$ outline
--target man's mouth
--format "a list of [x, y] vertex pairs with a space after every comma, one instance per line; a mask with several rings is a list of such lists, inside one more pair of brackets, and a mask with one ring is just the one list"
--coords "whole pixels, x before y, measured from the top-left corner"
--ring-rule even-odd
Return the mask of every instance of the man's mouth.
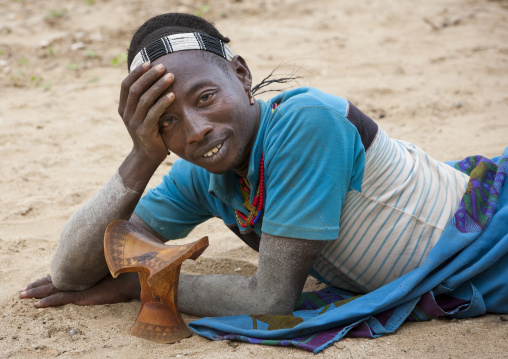
[[215, 147], [203, 155], [203, 157], [207, 158], [212, 156], [219, 151], [222, 146], [222, 142]]

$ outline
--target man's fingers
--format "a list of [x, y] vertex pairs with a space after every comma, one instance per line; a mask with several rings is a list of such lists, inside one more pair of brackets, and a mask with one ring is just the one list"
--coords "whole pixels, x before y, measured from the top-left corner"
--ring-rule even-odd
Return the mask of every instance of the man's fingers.
[[172, 73], [167, 73], [148, 89], [140, 96], [136, 110], [136, 118], [143, 119], [146, 117], [148, 112], [156, 102], [174, 81], [174, 77]]
[[52, 283], [51, 277], [49, 276], [42, 278], [28, 285], [26, 288], [22, 289], [22, 291], [26, 291], [33, 288]]
[[35, 304], [35, 308], [43, 308], [57, 306], [74, 303], [78, 305], [81, 298], [81, 292], [60, 292], [44, 298]]
[[[147, 71], [133, 83], [130, 87], [128, 91], [128, 96], [123, 116], [125, 117], [129, 114], [134, 114], [136, 111], [140, 97], [164, 74], [165, 68], [162, 64], [159, 64]], [[124, 122], [126, 119], [124, 117]]]
[[41, 285], [21, 292], [19, 297], [23, 299], [28, 298], [42, 298], [53, 295], [54, 294], [58, 292], [58, 289], [54, 287], [54, 285], [50, 282], [49, 284]]
[[150, 109], [149, 109], [145, 119], [146, 128], [151, 129], [159, 130], [159, 125], [158, 123], [167, 107], [171, 105], [175, 99], [175, 94], [171, 92], [161, 97]]
[[129, 94], [129, 90], [132, 85], [146, 72], [150, 69], [150, 63], [143, 63], [134, 69], [122, 82], [121, 86], [119, 106], [118, 111], [121, 117], [123, 116]]

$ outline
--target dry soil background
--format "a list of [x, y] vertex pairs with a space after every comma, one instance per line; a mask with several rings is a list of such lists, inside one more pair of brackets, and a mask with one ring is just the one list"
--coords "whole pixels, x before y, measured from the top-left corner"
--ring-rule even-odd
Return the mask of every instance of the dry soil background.
[[[67, 306], [41, 310], [35, 309], [31, 300], [18, 300], [19, 289], [48, 273], [50, 260], [65, 220], [98, 191], [116, 169], [130, 149], [130, 140], [117, 113], [119, 85], [126, 73], [125, 50], [135, 29], [150, 16], [169, 11], [197, 13], [212, 21], [230, 38], [233, 51], [245, 57], [257, 82], [282, 62], [289, 64], [281, 70], [287, 72], [302, 66], [303, 83], [346, 97], [374, 119], [393, 137], [414, 142], [439, 160], [456, 159], [472, 154], [497, 155], [508, 145], [508, 2], [504, 0], [351, 1], [341, 0], [202, 0], [86, 0], [72, 1], [0, 0], [0, 357], [11, 358], [117, 358], [186, 357], [191, 358], [284, 357], [309, 357], [313, 355], [292, 348], [276, 348], [224, 342], [215, 342], [196, 336], [173, 345], [157, 345], [128, 335], [139, 308], [139, 303], [86, 307]], [[443, 320], [404, 325], [396, 334], [378, 339], [345, 339], [326, 350], [320, 357], [347, 358], [377, 357], [394, 358], [495, 358], [508, 356], [508, 322], [502, 322], [497, 314], [474, 319], [457, 321]], [[257, 255], [221, 227], [216, 220], [201, 225], [191, 236], [210, 235], [211, 245], [198, 262], [185, 265], [187, 272], [252, 274], [256, 269]], [[155, 185], [175, 160], [172, 156], [161, 167], [150, 185]], [[310, 280], [309, 289], [317, 284]]]

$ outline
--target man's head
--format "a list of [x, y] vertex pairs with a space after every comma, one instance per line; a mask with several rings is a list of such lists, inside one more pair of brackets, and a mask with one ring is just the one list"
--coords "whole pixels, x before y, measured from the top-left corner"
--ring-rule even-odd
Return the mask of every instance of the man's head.
[[[166, 72], [173, 74], [175, 79], [168, 91], [175, 93], [175, 100], [162, 115], [159, 122], [161, 135], [167, 148], [181, 157], [214, 173], [221, 173], [231, 170], [243, 172], [247, 167], [251, 148], [255, 138], [259, 117], [259, 108], [257, 103], [251, 106], [248, 95], [252, 81], [251, 74], [244, 60], [238, 56], [230, 57], [231, 61], [212, 52], [200, 50], [190, 50], [171, 53], [155, 58], [150, 65], [164, 64]], [[191, 34], [196, 32], [208, 35], [227, 43], [229, 39], [220, 34], [214, 26], [203, 19], [192, 15], [171, 13], [157, 16], [149, 20], [138, 29], [131, 42], [128, 55], [128, 66], [130, 67], [136, 56], [144, 47], [165, 36], [180, 34]]]
[[230, 42], [229, 38], [223, 36], [212, 24], [200, 17], [188, 14], [178, 13], [169, 13], [156, 16], [145, 22], [136, 32], [133, 36], [128, 53], [128, 66], [129, 68], [136, 54], [144, 47], [152, 42], [157, 40], [165, 36], [183, 33], [198, 32], [204, 33], [220, 40], [226, 43]]

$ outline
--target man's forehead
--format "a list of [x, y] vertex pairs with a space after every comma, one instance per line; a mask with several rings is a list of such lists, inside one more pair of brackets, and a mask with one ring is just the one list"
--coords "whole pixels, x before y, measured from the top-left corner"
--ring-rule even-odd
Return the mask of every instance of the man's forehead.
[[[182, 95], [186, 96], [191, 95], [206, 86], [219, 86], [225, 82], [229, 77], [225, 75], [223, 71], [212, 61], [208, 60], [199, 54], [199, 50], [194, 51], [185, 51], [169, 54], [161, 57], [152, 62], [150, 66], [155, 66], [162, 63], [166, 69], [166, 73], [170, 73], [174, 75], [174, 82], [164, 93], [176, 91], [180, 97]], [[197, 52], [197, 54], [192, 54], [192, 52]]]
[[[174, 76], [173, 88], [177, 88], [186, 92], [186, 93], [194, 91], [203, 86], [215, 84], [221, 84], [229, 78], [217, 64], [217, 63], [201, 55], [199, 50], [194, 51], [183, 51], [166, 55], [158, 59], [150, 65], [154, 66], [162, 62], [166, 69], [166, 73], [172, 73]], [[192, 54], [194, 52], [198, 54]]]
[[161, 63], [166, 67], [166, 72], [177, 73], [198, 73], [213, 72], [215, 66], [214, 62], [208, 59], [203, 55], [203, 51], [197, 50], [190, 50], [186, 51], [181, 51], [165, 55], [155, 60], [151, 64], [152, 67]]

